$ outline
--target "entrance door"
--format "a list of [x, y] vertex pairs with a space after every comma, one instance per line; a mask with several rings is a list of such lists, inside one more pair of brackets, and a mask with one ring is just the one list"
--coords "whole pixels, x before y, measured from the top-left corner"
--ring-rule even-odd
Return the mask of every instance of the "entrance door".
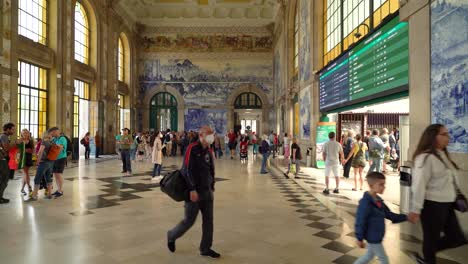
[[[94, 111], [91, 111], [90, 106], [90, 102], [89, 83], [84, 82], [79, 80], [75, 80], [74, 109], [74, 123], [73, 136], [75, 140], [80, 141], [84, 137], [87, 132], [91, 133], [91, 137], [93, 136], [95, 131], [90, 131], [90, 119], [92, 113], [93, 115], [93, 121], [92, 119], [93, 125], [95, 120], [94, 115]], [[78, 153], [75, 153], [80, 156], [84, 156], [85, 150], [82, 144], [78, 144]], [[97, 111], [96, 113], [96, 120], [97, 118]]]
[[256, 132], [258, 135], [261, 131], [261, 126], [260, 128], [262, 117], [262, 102], [260, 98], [256, 93], [241, 93], [236, 99], [234, 105], [235, 111], [234, 118], [235, 116], [234, 124], [240, 126], [241, 130], [241, 133], [247, 133]]
[[178, 130], [178, 117], [177, 102], [175, 98], [172, 94], [166, 92], [162, 92], [157, 94], [151, 99], [150, 106], [150, 113], [149, 128], [155, 131], [163, 131], [168, 129], [176, 131]]

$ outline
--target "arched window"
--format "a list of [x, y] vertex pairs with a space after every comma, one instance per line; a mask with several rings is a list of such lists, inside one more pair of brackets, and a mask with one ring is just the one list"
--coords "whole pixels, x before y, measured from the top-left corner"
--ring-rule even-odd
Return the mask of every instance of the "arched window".
[[178, 118], [177, 101], [175, 97], [171, 94], [166, 92], [162, 92], [157, 94], [151, 99], [150, 106], [150, 129], [154, 129], [156, 131], [160, 131], [169, 129], [177, 131], [178, 127]]
[[118, 74], [118, 80], [123, 82], [124, 81], [125, 69], [125, 52], [122, 39], [123, 38], [119, 37], [118, 42], [118, 68], [117, 66]]
[[294, 17], [295, 17], [294, 26], [294, 74], [296, 74], [298, 73], [299, 63], [299, 40], [300, 42], [299, 33], [299, 18], [298, 9], [299, 1], [297, 1]]
[[46, 45], [47, 35], [47, 0], [19, 0], [18, 7], [19, 5], [18, 20], [18, 33], [21, 35], [41, 44]]
[[259, 96], [254, 93], [242, 93], [236, 98], [235, 103], [234, 105], [235, 109], [261, 109], [262, 107], [262, 102]]
[[[323, 59], [325, 65], [340, 55], [344, 51], [345, 51], [353, 44], [359, 40], [355, 35], [359, 30], [361, 37], [367, 35], [369, 31], [376, 27], [388, 16], [395, 13], [399, 8], [399, 0], [393, 0], [324, 0], [324, 55]], [[363, 23], [367, 26], [362, 26]]]
[[75, 42], [74, 48], [75, 52], [75, 60], [76, 60], [85, 64], [89, 64], [89, 53], [90, 33], [88, 16], [84, 7], [78, 0], [75, 6]]

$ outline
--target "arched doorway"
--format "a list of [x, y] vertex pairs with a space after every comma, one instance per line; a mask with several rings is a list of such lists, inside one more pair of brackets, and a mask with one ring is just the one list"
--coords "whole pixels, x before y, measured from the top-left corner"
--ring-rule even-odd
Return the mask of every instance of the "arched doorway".
[[176, 131], [178, 130], [178, 116], [177, 101], [175, 97], [171, 94], [167, 92], [160, 92], [153, 96], [150, 102], [150, 113], [149, 128], [155, 131], [160, 131], [169, 129]]
[[243, 133], [256, 132], [257, 134], [261, 132], [262, 114], [262, 110], [263, 104], [261, 98], [257, 94], [250, 92], [245, 92], [240, 94], [239, 94], [235, 100], [234, 107], [234, 118], [237, 130], [239, 130]]

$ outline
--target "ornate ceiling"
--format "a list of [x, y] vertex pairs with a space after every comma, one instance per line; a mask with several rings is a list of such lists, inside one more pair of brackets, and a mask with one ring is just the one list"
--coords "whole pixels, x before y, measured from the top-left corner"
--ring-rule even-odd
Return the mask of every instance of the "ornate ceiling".
[[209, 27], [217, 26], [242, 27], [246, 26], [253, 27], [264, 26], [273, 23], [277, 7], [277, 0], [113, 0], [113, 8], [124, 18], [128, 20], [131, 24], [138, 23], [151, 27]]

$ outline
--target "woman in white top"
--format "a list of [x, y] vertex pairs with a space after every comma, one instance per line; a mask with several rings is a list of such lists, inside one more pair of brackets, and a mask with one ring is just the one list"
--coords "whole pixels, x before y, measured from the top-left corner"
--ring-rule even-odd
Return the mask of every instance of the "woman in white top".
[[[433, 124], [426, 128], [421, 138], [417, 148], [413, 156], [414, 165], [412, 170], [413, 176], [412, 188], [413, 198], [409, 218], [413, 221], [421, 220], [423, 232], [423, 251], [424, 259], [417, 255], [416, 256], [418, 263], [427, 263], [432, 264], [436, 263], [436, 252], [450, 248], [458, 247], [466, 243], [466, 240], [461, 229], [454, 210], [454, 202], [456, 199], [456, 190], [457, 182], [456, 175], [459, 168], [451, 159], [447, 149], [450, 140], [447, 128], [439, 124]], [[444, 236], [440, 237], [443, 231]]]

